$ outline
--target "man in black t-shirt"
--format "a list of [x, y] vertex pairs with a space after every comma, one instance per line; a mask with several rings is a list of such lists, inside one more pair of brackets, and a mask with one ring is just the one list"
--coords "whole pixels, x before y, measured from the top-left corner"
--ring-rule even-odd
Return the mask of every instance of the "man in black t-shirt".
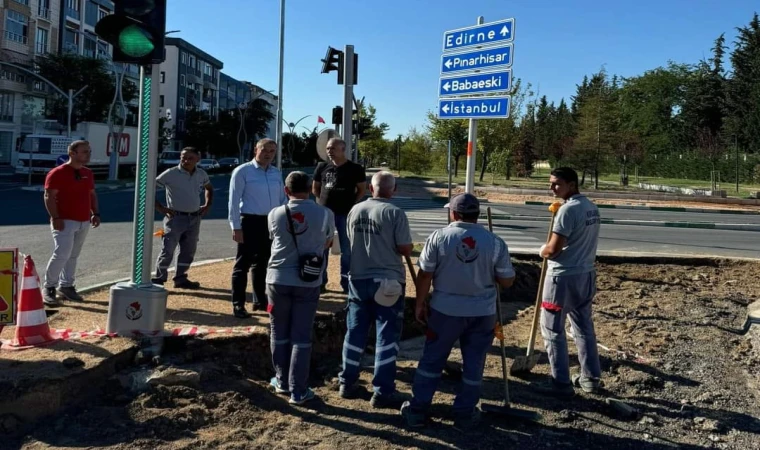
[[[340, 260], [341, 286], [345, 294], [348, 292], [348, 275], [350, 263], [350, 245], [346, 228], [347, 216], [353, 205], [357, 203], [365, 196], [366, 188], [366, 174], [363, 166], [346, 159], [346, 142], [338, 138], [332, 138], [327, 142], [326, 151], [330, 161], [319, 163], [315, 170], [313, 180], [313, 192], [319, 204], [327, 207], [334, 213], [335, 221], [335, 227], [338, 233], [341, 256]], [[327, 282], [327, 262], [322, 284], [323, 290]], [[329, 254], [329, 248], [325, 253], [326, 261]]]

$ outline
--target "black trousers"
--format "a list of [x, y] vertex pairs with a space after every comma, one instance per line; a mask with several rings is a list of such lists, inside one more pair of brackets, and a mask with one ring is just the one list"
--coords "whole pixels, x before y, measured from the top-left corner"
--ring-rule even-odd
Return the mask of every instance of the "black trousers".
[[267, 216], [261, 215], [251, 215], [243, 214], [241, 222], [243, 244], [238, 243], [236, 259], [231, 278], [232, 292], [232, 302], [234, 307], [241, 307], [245, 305], [248, 272], [250, 271], [254, 296], [253, 303], [264, 307], [269, 303], [265, 292], [267, 267], [271, 252], [272, 240], [269, 239], [269, 233], [267, 223]]

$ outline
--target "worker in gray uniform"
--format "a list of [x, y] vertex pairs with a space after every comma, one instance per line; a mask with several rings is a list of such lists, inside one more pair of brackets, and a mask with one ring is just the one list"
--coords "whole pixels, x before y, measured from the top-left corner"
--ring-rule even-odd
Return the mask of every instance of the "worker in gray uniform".
[[[175, 288], [196, 289], [200, 287], [200, 283], [188, 279], [187, 273], [194, 259], [200, 232], [201, 220], [212, 204], [214, 190], [207, 173], [197, 166], [200, 159], [200, 152], [192, 147], [186, 147], [181, 152], [179, 165], [168, 169], [159, 175], [156, 180], [157, 185], [164, 187], [167, 205], [165, 206], [156, 198], [155, 209], [165, 215], [163, 223], [162, 248], [157, 260], [156, 274], [151, 281], [163, 285], [168, 279], [168, 270], [172, 262], [176, 247], [179, 246], [175, 275], [173, 279]], [[205, 200], [201, 205], [200, 196], [203, 192]]]
[[335, 231], [333, 212], [310, 199], [311, 185], [308, 175], [299, 171], [293, 171], [286, 177], [284, 190], [290, 200], [285, 205], [276, 207], [269, 212], [267, 224], [272, 244], [266, 275], [266, 294], [268, 301], [267, 309], [270, 315], [270, 332], [272, 359], [276, 375], [269, 382], [277, 393], [290, 395], [290, 403], [299, 405], [314, 399], [316, 395], [307, 385], [311, 357], [312, 329], [317, 309], [325, 262], [323, 258], [324, 250], [331, 245]]
[[[461, 431], [471, 430], [479, 422], [480, 412], [477, 406], [479, 400], [486, 355], [492, 344], [497, 321], [496, 312], [497, 290], [511, 286], [515, 277], [506, 242], [477, 223], [480, 212], [479, 200], [471, 194], [459, 194], [448, 205], [451, 222], [447, 227], [434, 231], [428, 238], [418, 260], [420, 269], [417, 277], [415, 313], [417, 320], [427, 324], [426, 340], [422, 355], [416, 370], [412, 389], [413, 399], [402, 405], [401, 416], [408, 427], [421, 427], [425, 425], [427, 412], [431, 404], [448, 357], [455, 342], [459, 339], [463, 362], [462, 384], [453, 403], [454, 427]], [[432, 297], [428, 305], [427, 298], [432, 283]]]
[[[552, 170], [550, 178], [550, 187], [555, 196], [563, 199], [564, 203], [557, 212], [551, 236], [541, 249], [540, 256], [549, 259], [542, 297], [541, 330], [551, 368], [551, 379], [544, 383], [533, 383], [530, 387], [539, 392], [560, 397], [574, 396], [574, 385], [586, 392], [597, 392], [600, 386], [601, 370], [592, 315], [592, 302], [596, 292], [595, 262], [600, 228], [600, 216], [598, 208], [585, 196], [579, 193], [577, 173], [572, 168], [562, 167]], [[571, 378], [565, 326], [567, 316], [569, 317], [582, 371]]]

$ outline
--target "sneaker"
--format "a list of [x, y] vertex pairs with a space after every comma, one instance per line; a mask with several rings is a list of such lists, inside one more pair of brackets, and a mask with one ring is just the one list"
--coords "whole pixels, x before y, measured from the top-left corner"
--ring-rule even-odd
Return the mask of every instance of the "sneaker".
[[58, 292], [67, 299], [71, 301], [75, 301], [80, 302], [84, 301], [84, 298], [78, 294], [74, 286], [67, 286], [65, 287], [59, 287]]
[[463, 433], [471, 431], [475, 429], [479, 425], [481, 418], [481, 410], [476, 407], [472, 413], [468, 415], [461, 415], [455, 418], [453, 428]]
[[350, 385], [341, 384], [339, 388], [339, 394], [341, 398], [348, 399], [353, 399], [360, 398], [363, 390], [362, 386], [354, 385]]
[[308, 387], [305, 392], [301, 395], [292, 394], [288, 403], [296, 405], [301, 405], [307, 402], [315, 399], [316, 397], [315, 393]]
[[154, 284], [163, 286], [166, 281], [160, 278], [151, 278], [151, 283]]
[[48, 306], [52, 306], [55, 307], [63, 305], [56, 297], [56, 287], [51, 287], [49, 288], [43, 288], [42, 293], [43, 299], [43, 303]]
[[426, 418], [424, 413], [414, 412], [411, 407], [411, 403], [409, 401], [405, 401], [402, 405], [400, 409], [400, 413], [403, 421], [405, 425], [411, 428], [420, 428], [425, 426], [426, 422]]
[[574, 396], [575, 392], [571, 383], [558, 383], [552, 377], [548, 381], [542, 382], [534, 382], [529, 384], [529, 387], [536, 392], [542, 394], [562, 398], [570, 398]]
[[379, 409], [387, 408], [394, 409], [399, 408], [399, 406], [403, 404], [403, 399], [399, 393], [395, 392], [391, 394], [381, 395], [375, 391], [370, 401], [370, 405], [374, 408], [381, 408]]
[[598, 393], [603, 385], [603, 383], [600, 378], [588, 378], [584, 377], [580, 374], [577, 374], [572, 377], [572, 382], [573, 386], [581, 388], [584, 392], [593, 394]]
[[282, 395], [286, 394], [290, 394], [289, 390], [282, 387], [281, 383], [278, 381], [277, 377], [272, 377], [270, 380], [270, 385], [274, 390], [277, 394], [281, 394]]
[[200, 286], [200, 282], [192, 281], [185, 279], [186, 280], [176, 281], [174, 283], [174, 288], [185, 289], [199, 289], [201, 285]]

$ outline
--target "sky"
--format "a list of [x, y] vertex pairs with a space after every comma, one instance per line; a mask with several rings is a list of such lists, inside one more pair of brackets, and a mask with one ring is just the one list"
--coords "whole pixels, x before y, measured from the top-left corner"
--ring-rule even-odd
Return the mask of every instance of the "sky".
[[[342, 104], [343, 87], [337, 84], [336, 72], [320, 74], [323, 59], [329, 46], [340, 49], [351, 44], [359, 55], [359, 82], [354, 88], [355, 96], [376, 107], [378, 120], [391, 126], [387, 138], [406, 133], [412, 128], [425, 129], [427, 111], [437, 111], [443, 32], [476, 24], [480, 15], [487, 22], [515, 18], [513, 78], [531, 83], [534, 89], [554, 102], [572, 96], [585, 75], [595, 73], [604, 67], [610, 75], [633, 76], [671, 62], [694, 63], [709, 56], [715, 38], [725, 32], [728, 46], [733, 47], [737, 27], [746, 26], [760, 6], [759, 0], [641, 0], [634, 2], [575, 0], [335, 0], [330, 1], [286, 0], [283, 105], [283, 118], [291, 123], [311, 114], [299, 124], [298, 131], [317, 126], [317, 115], [330, 124], [332, 107]], [[279, 57], [280, 0], [168, 0], [167, 30], [182, 30], [171, 37], [180, 37], [224, 62], [224, 72], [237, 79], [250, 81], [268, 90], [278, 91]]]

